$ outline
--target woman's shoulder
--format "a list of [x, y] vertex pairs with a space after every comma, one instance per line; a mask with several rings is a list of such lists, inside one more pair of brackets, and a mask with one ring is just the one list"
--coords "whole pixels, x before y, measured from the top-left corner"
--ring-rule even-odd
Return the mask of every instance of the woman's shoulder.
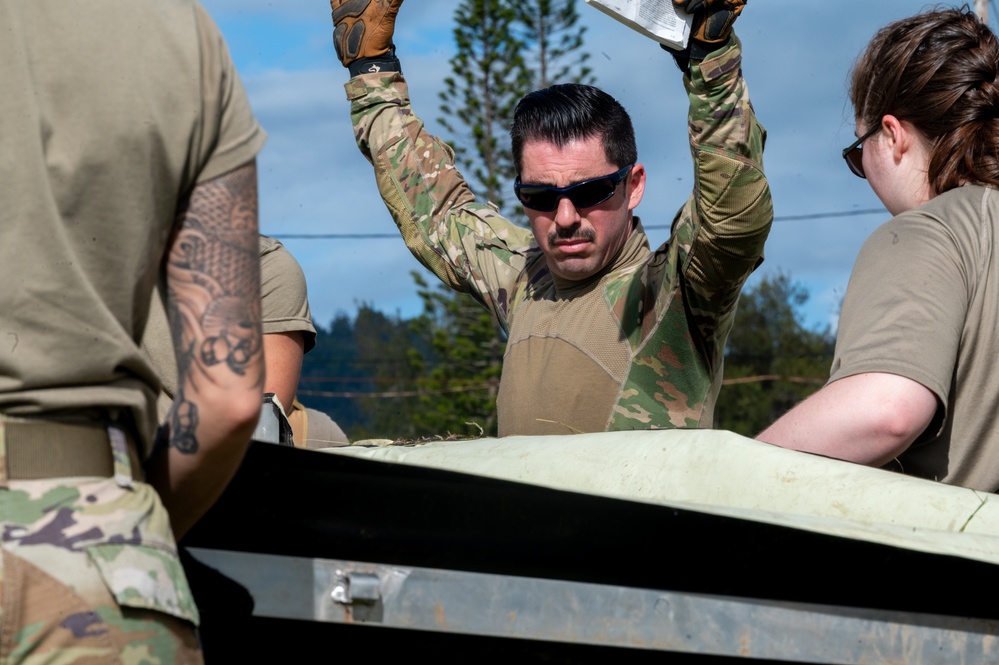
[[878, 262], [888, 259], [898, 261], [916, 261], [921, 264], [942, 261], [950, 265], [964, 264], [972, 272], [977, 272], [976, 266], [989, 261], [994, 254], [992, 245], [999, 237], [999, 190], [981, 185], [965, 185], [939, 195], [919, 207], [900, 213], [876, 229], [866, 241], [862, 253]]
[[979, 220], [991, 210], [999, 211], [999, 192], [992, 186], [973, 184], [968, 184], [948, 191], [938, 195], [923, 205], [899, 216], [921, 213], [951, 223], [959, 223]]

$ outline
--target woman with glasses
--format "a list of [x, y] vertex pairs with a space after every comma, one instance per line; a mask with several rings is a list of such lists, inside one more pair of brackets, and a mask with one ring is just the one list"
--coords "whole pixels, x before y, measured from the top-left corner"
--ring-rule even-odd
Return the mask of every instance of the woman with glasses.
[[999, 317], [999, 57], [997, 36], [966, 8], [932, 11], [893, 23], [878, 32], [854, 68], [850, 93], [855, 112], [857, 140], [842, 153], [851, 171], [868, 182], [894, 218], [874, 232], [859, 254], [842, 308], [830, 383], [758, 436], [763, 441], [871, 465], [885, 465], [905, 473], [988, 491], [999, 490], [999, 355], [996, 348]]

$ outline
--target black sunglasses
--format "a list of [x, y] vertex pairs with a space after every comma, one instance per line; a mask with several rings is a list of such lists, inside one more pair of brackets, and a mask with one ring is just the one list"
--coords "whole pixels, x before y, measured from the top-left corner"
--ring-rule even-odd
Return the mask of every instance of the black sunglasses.
[[865, 140], [877, 132], [882, 126], [878, 123], [848, 147], [843, 150], [842, 155], [852, 173], [858, 177], [866, 179], [865, 173], [862, 161], [862, 145]]
[[577, 209], [590, 208], [606, 201], [615, 193], [618, 185], [627, 175], [634, 164], [629, 164], [615, 173], [572, 184], [565, 187], [554, 187], [543, 185], [523, 184], [517, 175], [514, 187], [517, 197], [524, 207], [541, 212], [550, 212], [557, 209], [559, 201], [562, 197], [567, 197]]

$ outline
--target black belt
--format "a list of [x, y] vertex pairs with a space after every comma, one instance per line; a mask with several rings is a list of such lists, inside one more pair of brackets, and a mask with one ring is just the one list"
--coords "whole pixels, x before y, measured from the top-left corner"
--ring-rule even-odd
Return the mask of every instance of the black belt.
[[[115, 473], [111, 439], [107, 426], [97, 423], [68, 423], [46, 420], [0, 418], [0, 425], [3, 429], [6, 454], [7, 478], [13, 480], [29, 480], [81, 476], [110, 477]], [[132, 477], [141, 481], [142, 473], [138, 459], [135, 438], [128, 428], [123, 429], [127, 441]]]

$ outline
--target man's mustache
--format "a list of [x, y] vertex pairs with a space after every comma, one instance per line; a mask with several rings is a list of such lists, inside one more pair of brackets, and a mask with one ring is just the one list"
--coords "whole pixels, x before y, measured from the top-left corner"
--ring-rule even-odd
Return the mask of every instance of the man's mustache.
[[582, 241], [593, 242], [596, 238], [596, 234], [592, 228], [584, 228], [576, 226], [567, 228], [561, 227], [557, 227], [551, 231], [548, 236], [549, 245], [553, 245], [558, 241]]

